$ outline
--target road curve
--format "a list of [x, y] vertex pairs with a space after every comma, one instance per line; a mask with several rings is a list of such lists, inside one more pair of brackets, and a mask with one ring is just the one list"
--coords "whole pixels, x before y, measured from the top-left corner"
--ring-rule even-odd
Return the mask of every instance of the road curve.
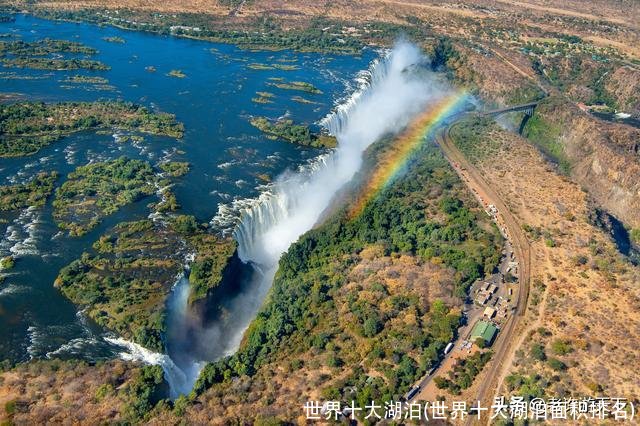
[[[463, 177], [460, 168], [465, 170], [467, 179], [462, 179], [468, 187], [482, 196], [486, 204], [494, 204], [498, 210], [498, 217], [506, 229], [514, 251], [514, 256], [519, 263], [518, 276], [520, 285], [515, 312], [503, 327], [493, 349], [494, 355], [478, 391], [476, 400], [481, 402], [482, 407], [490, 407], [498, 390], [497, 386], [501, 375], [506, 367], [504, 362], [516, 339], [518, 327], [526, 311], [530, 285], [531, 263], [531, 247], [521, 227], [497, 193], [483, 177], [479, 171], [462, 153], [454, 144], [450, 135], [450, 129], [457, 124], [452, 124], [443, 128], [436, 133], [435, 141], [441, 148], [445, 156], [459, 174]], [[466, 424], [469, 425], [475, 422], [482, 424], [489, 424], [490, 415], [485, 412], [482, 419], [478, 421], [475, 415], [468, 416]]]

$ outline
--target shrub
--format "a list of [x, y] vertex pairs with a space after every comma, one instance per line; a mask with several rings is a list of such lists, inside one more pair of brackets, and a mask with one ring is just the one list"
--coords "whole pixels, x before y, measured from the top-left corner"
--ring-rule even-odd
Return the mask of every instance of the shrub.
[[552, 342], [551, 348], [555, 355], [565, 355], [569, 353], [573, 350], [571, 346], [569, 341], [560, 339], [557, 339]]
[[16, 401], [14, 400], [12, 400], [5, 403], [5, 410], [6, 414], [10, 416], [14, 414], [16, 411]]
[[193, 234], [197, 230], [198, 226], [197, 222], [194, 216], [188, 215], [178, 215], [173, 220], [173, 226], [176, 232], [186, 235]]
[[113, 393], [114, 389], [112, 385], [107, 383], [105, 383], [98, 387], [98, 388], [95, 393], [95, 399], [99, 402], [105, 398], [107, 396]]
[[176, 416], [181, 417], [184, 415], [189, 404], [189, 402], [188, 398], [184, 395], [180, 395], [174, 402], [173, 407], [173, 411]]
[[535, 359], [539, 361], [544, 361], [547, 359], [545, 351], [544, 346], [540, 344], [534, 344], [531, 349], [531, 356]]
[[556, 358], [549, 358], [548, 363], [548, 364], [553, 370], [560, 371], [566, 370], [567, 367], [566, 364]]
[[4, 270], [12, 269], [15, 264], [15, 260], [14, 260], [13, 256], [7, 256], [1, 259], [0, 260], [0, 269], [6, 269]]

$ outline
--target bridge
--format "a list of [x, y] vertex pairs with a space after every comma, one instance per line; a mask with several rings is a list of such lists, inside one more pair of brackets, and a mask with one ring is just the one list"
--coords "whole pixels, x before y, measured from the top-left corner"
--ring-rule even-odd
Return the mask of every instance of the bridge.
[[532, 102], [528, 103], [509, 107], [482, 112], [481, 115], [487, 116], [496, 117], [503, 114], [513, 112], [523, 112], [529, 117], [533, 115], [535, 109], [539, 102]]

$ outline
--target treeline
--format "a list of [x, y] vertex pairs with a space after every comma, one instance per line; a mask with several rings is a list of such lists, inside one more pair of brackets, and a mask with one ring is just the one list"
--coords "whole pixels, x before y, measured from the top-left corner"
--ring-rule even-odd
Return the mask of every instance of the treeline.
[[44, 18], [77, 21], [84, 21], [99, 24], [106, 24], [133, 30], [147, 31], [162, 34], [195, 37], [217, 42], [236, 44], [242, 47], [256, 49], [287, 49], [333, 53], [358, 53], [364, 46], [361, 39], [341, 33], [342, 23], [324, 18], [312, 18], [308, 27], [285, 29], [270, 16], [264, 16], [233, 27], [228, 23], [212, 15], [193, 13], [162, 14], [144, 11], [120, 10], [118, 15], [112, 15], [104, 12], [85, 9], [73, 11], [65, 10], [39, 10], [31, 11], [36, 15]]
[[[74, 21], [82, 21], [134, 30], [152, 32], [160, 34], [182, 36], [238, 45], [243, 48], [254, 49], [311, 51], [315, 52], [345, 54], [359, 54], [367, 44], [388, 45], [404, 36], [413, 40], [427, 40], [433, 37], [431, 28], [427, 23], [413, 16], [404, 16], [406, 23], [371, 22], [356, 23], [313, 16], [303, 28], [285, 28], [278, 21], [277, 17], [267, 15], [256, 18], [233, 22], [216, 16], [197, 13], [185, 13], [163, 14], [146, 11], [121, 9], [117, 15], [111, 13], [88, 9], [78, 10], [32, 9], [31, 13], [44, 18]], [[239, 0], [226, 0], [230, 7], [240, 4]], [[343, 30], [348, 26], [356, 29], [355, 34]]]
[[29, 56], [41, 56], [56, 53], [69, 53], [91, 55], [97, 53], [97, 50], [78, 42], [45, 38], [45, 39], [27, 42], [21, 40], [7, 41], [6, 42], [0, 41], [0, 55], [9, 54], [20, 56], [20, 55]]
[[78, 42], [45, 38], [45, 39], [28, 42], [20, 40], [0, 42], [0, 60], [4, 67], [15, 68], [27, 68], [45, 70], [65, 70], [84, 69], [97, 71], [110, 70], [109, 66], [99, 61], [80, 58], [67, 57], [63, 58], [48, 56], [53, 54], [94, 55], [97, 50]]
[[110, 70], [109, 66], [99, 61], [83, 59], [58, 59], [34, 57], [19, 57], [17, 58], [6, 58], [1, 60], [4, 66], [10, 68], [28, 68], [42, 70], [72, 70], [83, 69], [95, 71], [101, 71]]
[[434, 378], [437, 389], [446, 389], [454, 395], [460, 395], [462, 390], [469, 388], [472, 385], [475, 378], [482, 370], [485, 365], [489, 362], [492, 356], [492, 351], [477, 352], [470, 356], [457, 362], [450, 373], [448, 378], [443, 378], [439, 376]]

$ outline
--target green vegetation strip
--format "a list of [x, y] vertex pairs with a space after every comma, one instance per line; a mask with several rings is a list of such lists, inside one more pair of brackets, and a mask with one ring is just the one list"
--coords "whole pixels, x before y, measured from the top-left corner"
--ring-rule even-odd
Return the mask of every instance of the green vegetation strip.
[[31, 42], [27, 42], [20, 40], [10, 41], [4, 42], [0, 41], [0, 56], [8, 54], [19, 56], [42, 56], [54, 53], [69, 53], [91, 55], [98, 53], [96, 49], [86, 46], [81, 43], [62, 40], [57, 40], [47, 38]]
[[492, 355], [491, 351], [482, 352], [477, 352], [470, 356], [457, 362], [457, 363], [449, 374], [449, 378], [435, 377], [434, 381], [438, 389], [446, 389], [455, 395], [460, 395], [462, 390], [469, 388], [472, 385], [475, 378], [482, 370], [484, 366], [488, 363]]
[[174, 115], [152, 112], [145, 107], [126, 102], [108, 101], [106, 102], [68, 102], [48, 104], [36, 102], [24, 102], [0, 106], [0, 157], [12, 157], [33, 154], [43, 147], [71, 133], [83, 130], [93, 130], [107, 128], [114, 128], [179, 138], [183, 136], [184, 126], [176, 121]]
[[557, 100], [550, 97], [540, 102], [533, 116], [527, 122], [524, 128], [523, 135], [539, 148], [542, 152], [552, 160], [557, 163], [561, 171], [565, 174], [570, 174], [571, 168], [571, 163], [565, 151], [561, 137], [564, 124], [557, 117], [554, 111]]
[[147, 162], [122, 157], [116, 160], [95, 163], [79, 167], [73, 172], [69, 174], [66, 182], [56, 190], [55, 199], [53, 203], [54, 211], [53, 215], [61, 229], [68, 230], [71, 236], [82, 235], [97, 226], [104, 217], [113, 213], [123, 206], [155, 192], [156, 177], [152, 168]]
[[122, 44], [126, 43], [125, 39], [122, 38], [117, 36], [112, 36], [114, 37], [104, 37], [102, 38], [103, 40], [108, 42]]
[[58, 173], [54, 171], [52, 172], [41, 172], [36, 175], [27, 182], [22, 184], [0, 186], [0, 211], [17, 210], [25, 207], [36, 206], [41, 206], [45, 204], [47, 198], [53, 190], [54, 184], [58, 177]]
[[[284, 29], [274, 18], [267, 16], [247, 20], [246, 23], [232, 25], [224, 18], [202, 13], [188, 13], [160, 14], [149, 11], [137, 11], [130, 9], [120, 9], [117, 13], [100, 11], [96, 9], [72, 10], [30, 8], [30, 12], [45, 18], [88, 22], [111, 25], [122, 28], [201, 39], [217, 42], [235, 44], [247, 49], [283, 50], [287, 49], [345, 54], [359, 53], [365, 44], [360, 38], [342, 32], [343, 22], [329, 20], [322, 18], [312, 18], [306, 28], [296, 28]], [[412, 35], [409, 28], [374, 23], [367, 26], [377, 34], [384, 30], [390, 41], [403, 30], [408, 35]]]
[[296, 65], [274, 64], [250, 63], [252, 64], [247, 65], [247, 68], [255, 70], [281, 70], [288, 71], [297, 70], [300, 68]]
[[109, 66], [99, 61], [80, 59], [55, 59], [45, 58], [23, 57], [18, 58], [2, 59], [3, 67], [12, 68], [28, 68], [42, 70], [72, 70], [83, 69], [97, 71], [101, 71], [110, 70]]
[[304, 125], [295, 125], [292, 120], [281, 120], [273, 122], [264, 117], [253, 117], [250, 122], [253, 126], [275, 139], [279, 138], [289, 142], [305, 146], [309, 146], [319, 148], [332, 148], [337, 146], [337, 141], [335, 137], [328, 135], [311, 132], [308, 126]]
[[496, 153], [501, 145], [500, 141], [490, 135], [491, 131], [497, 129], [497, 125], [493, 119], [489, 117], [473, 116], [456, 123], [451, 129], [451, 136], [455, 144], [465, 155], [465, 157], [476, 163], [485, 159]]
[[180, 177], [185, 175], [189, 170], [190, 164], [187, 162], [171, 162], [167, 161], [160, 163], [159, 167], [163, 171], [173, 177]]
[[220, 239], [199, 226], [192, 216], [176, 216], [164, 226], [149, 220], [120, 223], [93, 244], [94, 254], [86, 253], [61, 270], [54, 285], [74, 303], [87, 307], [87, 314], [99, 324], [152, 350], [160, 352], [164, 351], [162, 336], [165, 330], [165, 311], [166, 299], [179, 273], [183, 271], [183, 265], [186, 254], [196, 252], [191, 274], [193, 292], [190, 299], [192, 303], [206, 296], [219, 285], [229, 258], [235, 253], [235, 241]]
[[267, 83], [270, 85], [281, 89], [302, 91], [307, 93], [316, 94], [322, 94], [322, 91], [311, 84], [306, 82], [298, 81], [291, 82]]

